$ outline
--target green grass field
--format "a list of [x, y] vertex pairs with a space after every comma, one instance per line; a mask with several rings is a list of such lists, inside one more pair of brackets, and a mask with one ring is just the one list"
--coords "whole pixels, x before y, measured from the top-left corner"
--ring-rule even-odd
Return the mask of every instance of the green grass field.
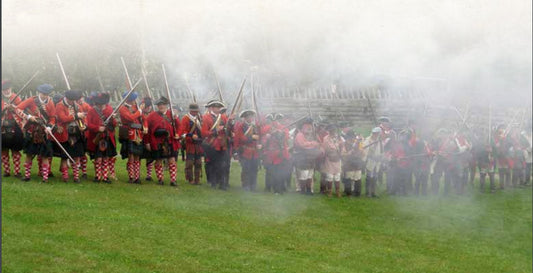
[[[37, 178], [28, 183], [10, 177], [2, 180], [2, 272], [425, 272], [531, 272], [532, 252], [532, 188], [510, 189], [492, 194], [481, 194], [471, 187], [468, 195], [441, 197], [394, 197], [342, 199], [319, 196], [303, 196], [293, 193], [278, 195], [262, 192], [250, 193], [240, 190], [238, 163], [232, 166], [231, 189], [227, 192], [210, 189], [205, 183], [200, 186], [185, 185], [183, 177], [183, 162], [179, 162], [179, 188], [163, 187], [154, 184], [132, 185], [126, 183], [125, 161], [117, 160], [117, 173], [122, 180], [110, 185], [91, 183], [93, 171], [89, 162], [89, 180], [77, 184], [59, 182], [58, 160], [54, 160], [53, 172], [57, 175], [49, 184], [41, 184]], [[263, 189], [263, 178], [261, 174], [259, 187]]]

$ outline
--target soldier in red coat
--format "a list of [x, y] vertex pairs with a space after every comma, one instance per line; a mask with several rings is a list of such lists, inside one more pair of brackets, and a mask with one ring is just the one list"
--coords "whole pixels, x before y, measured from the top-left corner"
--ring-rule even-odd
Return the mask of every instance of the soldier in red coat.
[[[141, 104], [144, 105], [142, 113], [143, 127], [143, 142], [144, 144], [148, 143], [148, 125], [146, 122], [148, 116], [154, 111], [151, 98], [145, 97]], [[155, 161], [151, 156], [151, 152], [146, 149], [143, 149], [143, 154], [140, 158], [146, 160], [145, 168], [146, 166], [146, 176], [145, 181], [152, 181], [152, 173]]]
[[496, 127], [496, 131], [493, 137], [493, 150], [494, 156], [496, 160], [496, 164], [498, 168], [499, 177], [500, 189], [504, 189], [506, 185], [510, 185], [511, 181], [510, 161], [508, 153], [511, 144], [507, 136], [506, 131], [506, 127], [503, 123]]
[[284, 118], [282, 114], [275, 113], [266, 118], [271, 120], [270, 126], [263, 126], [261, 139], [263, 146], [262, 153], [263, 151], [263, 163], [266, 167], [267, 176], [271, 178], [271, 183], [274, 193], [284, 193], [287, 189], [287, 180], [290, 181], [290, 173], [292, 166], [290, 162], [290, 157], [288, 144], [289, 138], [289, 132], [287, 128], [279, 122]]
[[42, 159], [41, 165], [43, 182], [47, 182], [50, 169], [49, 161], [53, 154], [53, 146], [50, 138], [47, 134], [51, 133], [56, 121], [55, 105], [49, 95], [53, 91], [53, 87], [48, 84], [44, 84], [37, 87], [38, 95], [27, 99], [22, 102], [16, 107], [25, 112], [25, 121], [27, 121], [23, 127], [26, 142], [25, 146], [26, 160], [24, 164], [25, 170], [23, 181], [30, 181], [31, 168], [33, 159], [36, 155], [40, 155]]
[[[56, 105], [56, 121], [57, 129], [54, 134], [57, 139], [74, 160], [76, 164], [72, 164], [74, 182], [79, 184], [79, 173], [80, 157], [85, 154], [84, 129], [83, 118], [84, 120], [86, 114], [80, 111], [80, 106], [77, 102], [82, 96], [81, 91], [69, 90], [65, 92], [63, 100]], [[67, 159], [68, 161], [68, 156], [64, 153], [59, 152], [61, 159], [61, 168], [62, 178], [64, 182], [67, 182], [69, 177]]]
[[202, 167], [202, 159], [203, 151], [201, 147], [202, 137], [201, 130], [202, 126], [201, 117], [199, 114], [199, 104], [193, 103], [189, 105], [189, 112], [182, 119], [180, 125], [180, 136], [184, 141], [186, 154], [185, 173], [185, 179], [191, 184], [199, 186]]
[[106, 125], [104, 122], [109, 118], [113, 111], [112, 107], [108, 104], [110, 97], [108, 93], [101, 93], [96, 96], [93, 99], [94, 106], [88, 110], [87, 119], [87, 127], [88, 131], [87, 138], [87, 148], [94, 157], [95, 169], [95, 178], [94, 182], [112, 183], [109, 179], [110, 167], [114, 163], [110, 160], [117, 155], [116, 148], [115, 133], [115, 129], [117, 122], [112, 116]]
[[[156, 103], [158, 109], [147, 117], [146, 123], [148, 124], [148, 143], [146, 143], [146, 148], [150, 151], [152, 151], [152, 158], [156, 159], [155, 167], [159, 185], [164, 185], [163, 178], [163, 171], [162, 160], [167, 158], [170, 175], [170, 186], [177, 186], [176, 181], [177, 164], [176, 161], [177, 152], [179, 148], [179, 134], [178, 136], [179, 125], [173, 117], [168, 108], [169, 100], [163, 96]], [[172, 119], [174, 119], [174, 127], [173, 124]]]
[[294, 142], [294, 158], [297, 178], [300, 185], [301, 194], [306, 194], [313, 195], [313, 179], [316, 162], [318, 158], [322, 157], [323, 153], [321, 149], [320, 144], [314, 132], [313, 125], [313, 120], [309, 118], [310, 119], [304, 120], [298, 133], [296, 134]]
[[[86, 101], [85, 97], [82, 96], [78, 102], [78, 103], [80, 107], [80, 111], [86, 114], [85, 118], [83, 120], [84, 123], [87, 124], [87, 115], [88, 111], [92, 108]], [[86, 153], [84, 153], [80, 158], [81, 177], [84, 179], [87, 179], [87, 167], [88, 159]], [[84, 139], [85, 143], [85, 150], [87, 146], [87, 136], [88, 132], [89, 131], [85, 130], [85, 135]], [[114, 169], [113, 172], [114, 174]]]
[[239, 116], [242, 120], [237, 122], [234, 128], [234, 140], [233, 144], [235, 149], [239, 156], [238, 157], [242, 168], [241, 175], [241, 181], [243, 189], [247, 191], [254, 191], [257, 184], [257, 175], [259, 164], [259, 154], [262, 147], [260, 140], [260, 127], [256, 122], [255, 117], [257, 113], [253, 110], [245, 110], [241, 112]]
[[24, 136], [20, 126], [23, 116], [22, 112], [15, 107], [22, 101], [18, 96], [12, 92], [10, 81], [7, 80], [2, 82], [2, 100], [1, 104], [2, 114], [1, 132], [2, 144], [2, 166], [5, 178], [11, 176], [10, 165], [10, 158], [9, 153], [10, 149], [13, 158], [14, 176], [17, 177], [21, 177], [20, 170], [20, 165], [21, 155], [20, 151], [24, 145]]
[[[143, 154], [143, 128], [142, 113], [143, 109], [137, 106], [136, 100], [137, 96], [137, 92], [133, 92], [126, 98], [126, 102], [119, 108], [119, 112], [122, 125], [121, 131], [127, 132], [127, 135], [122, 133], [120, 137], [122, 142], [121, 151], [120, 151], [122, 158], [128, 158], [127, 165], [127, 169], [130, 183], [140, 184], [140, 158]], [[128, 93], [127, 91], [123, 93], [123, 99]]]
[[221, 114], [220, 111], [224, 105], [221, 101], [213, 100], [206, 104], [208, 111], [202, 118], [202, 128], [201, 132], [203, 140], [202, 147], [205, 153], [205, 166], [207, 178], [212, 187], [213, 188], [220, 187], [218, 188], [226, 191], [230, 183], [225, 178], [227, 159], [229, 156], [228, 138], [227, 140], [226, 128], [228, 120], [225, 114]]

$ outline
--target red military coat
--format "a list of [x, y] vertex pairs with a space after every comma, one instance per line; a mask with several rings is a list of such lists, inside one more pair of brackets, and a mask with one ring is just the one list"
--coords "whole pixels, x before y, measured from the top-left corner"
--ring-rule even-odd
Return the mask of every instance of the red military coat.
[[234, 149], [239, 153], [239, 156], [248, 159], [257, 159], [259, 156], [259, 152], [256, 145], [260, 143], [260, 141], [252, 139], [252, 135], [260, 135], [259, 128], [254, 123], [250, 124], [240, 121], [235, 124], [234, 131], [235, 136], [233, 140]]
[[12, 104], [16, 106], [20, 104], [22, 100], [16, 94], [12, 93], [11, 96], [7, 97], [2, 96], [1, 106], [2, 114], [2, 119], [5, 120], [15, 120], [19, 125], [19, 127], [22, 120], [22, 113], [20, 109], [16, 109], [4, 112], [4, 108], [8, 105], [9, 101], [12, 101], [11, 105]]
[[[227, 138], [225, 130], [218, 130], [217, 128], [213, 128], [213, 126], [217, 120], [217, 116], [213, 114], [208, 112], [208, 113], [204, 114], [202, 118], [202, 131], [201, 129], [202, 136], [208, 144], [216, 150], [219, 151], [228, 150], [227, 143]], [[227, 125], [227, 116], [224, 114], [220, 114], [220, 121], [218, 125]]]
[[[98, 145], [93, 142], [99, 132], [99, 127], [104, 125], [104, 121], [112, 114], [113, 110], [110, 105], [105, 105], [103, 111], [102, 109], [101, 113], [104, 119], [103, 121], [98, 112], [95, 108], [99, 106], [90, 107], [87, 113], [87, 150], [92, 152], [96, 151], [96, 145]], [[108, 127], [106, 128], [107, 132], [107, 136], [108, 136], [115, 147], [116, 147], [115, 134], [115, 130], [113, 129], [117, 126], [117, 122], [114, 118], [110, 118], [110, 122], [113, 126], [112, 130]]]
[[81, 107], [74, 101], [72, 106], [67, 104], [65, 97], [63, 100], [59, 102], [56, 106], [56, 121], [57, 129], [54, 135], [59, 142], [66, 142], [68, 139], [68, 125], [72, 122], [76, 121], [74, 114], [68, 108], [76, 107], [78, 112], [82, 112]]
[[[148, 124], [148, 132], [147, 139], [151, 149], [156, 151], [161, 143], [162, 144], [166, 139], [172, 146], [175, 151], [179, 148], [179, 141], [174, 139], [174, 136], [176, 136], [179, 129], [179, 119], [175, 119], [176, 128], [173, 128], [170, 121], [172, 118], [170, 110], [167, 110], [165, 114], [161, 114], [159, 111], [155, 111], [149, 114], [145, 122]], [[168, 132], [168, 136], [164, 137], [156, 136], [155, 133], [159, 129], [163, 129]]]
[[[200, 143], [202, 135], [201, 131], [202, 127], [202, 123], [201, 123], [199, 114], [197, 115], [196, 126], [193, 118], [189, 113], [182, 118], [180, 125], [180, 130], [179, 135], [185, 138], [185, 148], [187, 154], [199, 154], [203, 153]], [[194, 141], [192, 137], [195, 133], [198, 137], [198, 140]]]
[[[41, 104], [41, 102], [38, 95], [37, 96], [31, 97], [23, 101], [17, 105], [17, 108], [34, 117], [39, 118], [43, 117], [47, 119], [47, 124], [52, 126], [56, 124], [56, 113], [55, 106], [51, 98], [49, 98]], [[25, 131], [31, 133], [38, 124], [30, 123], [25, 126]], [[46, 114], [47, 117], [42, 116], [38, 105], [41, 105], [43, 110]]]
[[263, 126], [262, 130], [262, 136], [261, 140], [263, 145], [263, 162], [267, 164], [272, 164], [277, 165], [289, 159], [288, 143], [289, 137], [289, 133], [288, 129], [278, 122], [274, 120], [274, 122], [268, 125]]
[[[142, 141], [143, 137], [143, 133], [142, 126], [143, 125], [141, 112], [138, 110], [137, 105], [129, 105], [123, 104], [119, 109], [119, 113], [121, 121], [124, 126], [128, 127], [128, 132], [129, 140], [134, 141], [138, 141], [138, 142]], [[134, 127], [139, 127], [137, 128], [131, 128]]]

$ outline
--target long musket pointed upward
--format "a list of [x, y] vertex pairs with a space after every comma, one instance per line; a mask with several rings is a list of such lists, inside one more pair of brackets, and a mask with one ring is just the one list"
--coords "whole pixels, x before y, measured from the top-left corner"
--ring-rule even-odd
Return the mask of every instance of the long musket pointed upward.
[[12, 104], [15, 99], [19, 96], [21, 92], [25, 90], [25, 89], [31, 82], [40, 72], [40, 70], [37, 70], [31, 77], [22, 87], [19, 91], [17, 91], [13, 97], [9, 102], [8, 104]]
[[62, 63], [60, 57], [58, 53], [56, 53], [56, 56], [59, 63], [60, 69], [61, 71], [65, 82], [68, 90], [71, 90], [71, 88], [67, 77]]
[[170, 91], [166, 74], [166, 72], [164, 64], [162, 64], [162, 70], [164, 78], [166, 90], [167, 90], [167, 94], [169, 102], [169, 106], [171, 113], [171, 123], [174, 131], [176, 130], [174, 116], [172, 102]]
[[128, 72], [125, 62], [123, 58], [124, 57], [120, 57], [122, 65], [124, 69], [126, 76], [128, 87], [127, 87], [128, 89], [132, 88], [132, 84], [131, 79]]
[[146, 89], [149, 96], [151, 100], [151, 103], [152, 109], [155, 109], [154, 100], [154, 98], [151, 92], [149, 85], [147, 81], [146, 72], [144, 68], [144, 66], [141, 70], [143, 79], [144, 80]]
[[221, 102], [225, 102], [224, 101], [222, 94], [222, 90], [216, 73], [213, 70], [213, 72], [215, 79], [217, 85], [219, 98]]
[[234, 114], [236, 109], [237, 109], [237, 105], [239, 102], [239, 100], [242, 96], [243, 90], [246, 80], [246, 78], [244, 78], [240, 88], [239, 92], [233, 105], [232, 110], [230, 113], [230, 116]]
[[105, 125], [107, 125], [107, 124], [111, 118], [118, 110], [126, 100], [129, 96], [135, 89], [141, 81], [143, 79], [141, 78], [136, 82], [128, 93], [124, 96], [120, 102], [115, 108], [111, 114], [104, 122]]

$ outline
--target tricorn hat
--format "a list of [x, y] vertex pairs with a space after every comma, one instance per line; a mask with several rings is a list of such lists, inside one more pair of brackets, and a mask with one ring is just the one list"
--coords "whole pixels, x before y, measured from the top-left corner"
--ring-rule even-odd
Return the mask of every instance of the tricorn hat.
[[155, 104], [157, 105], [168, 104], [169, 104], [169, 100], [165, 97], [161, 96], [163, 97], [159, 97], [161, 98], [157, 100]]
[[209, 101], [206, 105], [206, 107], [225, 107], [225, 104], [222, 102], [218, 100], [213, 100]]
[[51, 93], [54, 89], [52, 85], [48, 84], [42, 84], [37, 87], [37, 91], [39, 91], [39, 92], [47, 95]]
[[239, 115], [239, 117], [243, 118], [251, 115], [255, 115], [256, 113], [256, 111], [252, 109], [246, 109], [242, 111]]
[[196, 103], [193, 103], [189, 104], [189, 111], [199, 111], [199, 105]]
[[390, 119], [389, 118], [385, 116], [380, 116], [382, 117], [379, 117], [377, 121], [380, 122], [390, 122]]

